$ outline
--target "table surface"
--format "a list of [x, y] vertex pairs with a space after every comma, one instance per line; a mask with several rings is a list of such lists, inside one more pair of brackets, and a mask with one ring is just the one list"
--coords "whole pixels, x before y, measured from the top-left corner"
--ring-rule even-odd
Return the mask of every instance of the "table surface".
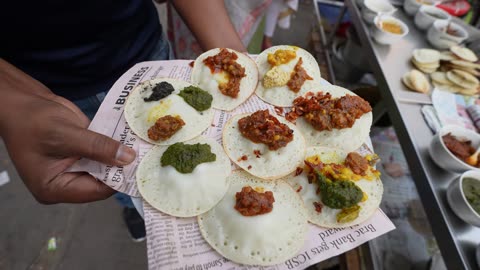
[[401, 81], [402, 75], [413, 68], [408, 61], [414, 48], [427, 48], [431, 47], [426, 40], [426, 33], [419, 30], [413, 25], [413, 18], [408, 17], [401, 8], [393, 15], [407, 24], [410, 30], [409, 34], [402, 40], [389, 46], [379, 44], [370, 38], [369, 27], [361, 18], [360, 10], [354, 0], [345, 0], [352, 22], [357, 31], [363, 48], [368, 55], [369, 62], [376, 78], [389, 115], [409, 164], [410, 170], [416, 185], [432, 229], [448, 269], [479, 269], [475, 257], [475, 248], [480, 242], [480, 229], [465, 223], [456, 216], [449, 206], [446, 197], [446, 190], [449, 184], [459, 176], [444, 170], [434, 164], [428, 153], [428, 148], [433, 135], [423, 118], [421, 112], [421, 104], [403, 102], [399, 97], [407, 90]]

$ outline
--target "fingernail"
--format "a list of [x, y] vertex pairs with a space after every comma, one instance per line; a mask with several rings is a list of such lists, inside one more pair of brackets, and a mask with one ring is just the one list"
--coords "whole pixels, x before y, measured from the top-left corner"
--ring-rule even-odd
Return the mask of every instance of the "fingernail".
[[136, 154], [134, 150], [124, 145], [121, 145], [118, 149], [116, 155], [116, 159], [119, 163], [124, 164], [128, 164], [135, 160]]

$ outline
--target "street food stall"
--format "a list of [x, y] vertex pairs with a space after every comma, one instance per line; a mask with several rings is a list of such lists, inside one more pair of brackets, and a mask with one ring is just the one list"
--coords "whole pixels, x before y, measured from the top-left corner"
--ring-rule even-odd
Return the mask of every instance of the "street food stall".
[[[479, 170], [474, 166], [457, 167], [448, 165], [449, 159], [453, 159], [451, 154], [442, 155], [440, 139], [451, 133], [460, 137], [472, 138], [459, 133], [466, 129], [473, 130], [471, 136], [478, 136], [476, 128], [465, 108], [478, 103], [478, 80], [473, 78], [473, 91], [468, 92], [465, 87], [458, 89], [448, 80], [438, 83], [438, 75], [453, 75], [459, 70], [465, 70], [461, 66], [445, 67], [456, 62], [462, 64], [467, 63], [468, 56], [450, 58], [438, 57], [425, 61], [419, 54], [429, 54], [433, 50], [422, 50], [434, 48], [433, 53], [449, 54], [461, 49], [456, 46], [476, 40], [480, 37], [480, 31], [456, 18], [452, 19], [447, 13], [440, 9], [406, 0], [404, 4], [396, 7], [383, 1], [363, 1], [345, 0], [344, 5], [339, 5], [340, 15], [336, 25], [340, 22], [342, 16], [347, 12], [355, 29], [368, 62], [376, 80], [382, 99], [374, 111], [381, 115], [384, 111], [388, 114], [397, 135], [434, 235], [448, 269], [478, 269], [478, 248], [480, 241], [480, 229], [476, 223], [463, 216], [460, 202], [453, 199], [452, 190], [458, 187], [460, 174], [468, 170]], [[393, 37], [378, 28], [380, 18], [398, 25], [400, 35]], [[436, 37], [436, 30], [451, 27], [457, 36], [443, 44], [444, 39]], [[420, 73], [417, 89], [408, 82], [412, 71]], [[433, 16], [437, 18], [428, 22], [422, 20], [427, 12], [436, 12]], [[468, 78], [462, 78], [456, 82], [466, 85], [471, 74], [467, 74]], [[333, 35], [328, 37], [324, 34], [323, 45], [329, 44]], [[380, 9], [386, 14], [376, 17], [374, 10]], [[479, 60], [473, 55], [471, 64]], [[478, 76], [477, 71], [472, 69], [473, 77]], [[318, 6], [326, 1], [315, 1]], [[331, 52], [326, 51], [327, 58], [331, 57]], [[442, 127], [452, 123], [455, 127]], [[322, 15], [316, 10], [319, 20]], [[448, 35], [442, 31], [440, 35]], [[445, 87], [447, 83], [451, 88]]]

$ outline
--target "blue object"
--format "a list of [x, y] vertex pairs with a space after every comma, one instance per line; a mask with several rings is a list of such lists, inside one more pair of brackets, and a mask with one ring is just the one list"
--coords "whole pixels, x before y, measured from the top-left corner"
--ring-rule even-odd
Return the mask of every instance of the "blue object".
[[130, 196], [124, 193], [118, 192], [114, 195], [114, 196], [117, 201], [121, 206], [134, 209], [135, 207]]
[[[321, 17], [325, 20], [331, 25], [335, 24], [340, 14], [341, 7], [334, 5], [320, 2], [316, 2], [318, 3], [318, 7]], [[345, 13], [341, 22], [342, 23], [350, 22], [350, 17], [347, 9]]]
[[155, 45], [162, 36], [162, 32], [155, 6], [151, 0], [85, 0], [78, 2], [55, 0], [44, 1], [32, 0], [22, 1], [2, 1], [0, 12], [0, 19], [2, 42], [0, 42], [0, 56], [4, 59], [49, 87], [53, 92], [69, 99], [81, 99], [109, 89], [118, 78], [135, 63], [145, 61], [153, 51]]

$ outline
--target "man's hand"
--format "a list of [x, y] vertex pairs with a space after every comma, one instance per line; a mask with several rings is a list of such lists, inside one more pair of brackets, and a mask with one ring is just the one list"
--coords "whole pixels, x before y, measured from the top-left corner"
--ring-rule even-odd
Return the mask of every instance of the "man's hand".
[[0, 135], [4, 140], [11, 158], [26, 186], [40, 203], [50, 204], [63, 202], [76, 203], [95, 201], [107, 198], [116, 192], [87, 173], [64, 173], [76, 160], [82, 157], [87, 158], [111, 165], [126, 165], [134, 160], [136, 154], [133, 150], [106, 136], [87, 130], [89, 120], [74, 104], [63, 98], [55, 95], [43, 85], [3, 60], [0, 59], [0, 123]]

